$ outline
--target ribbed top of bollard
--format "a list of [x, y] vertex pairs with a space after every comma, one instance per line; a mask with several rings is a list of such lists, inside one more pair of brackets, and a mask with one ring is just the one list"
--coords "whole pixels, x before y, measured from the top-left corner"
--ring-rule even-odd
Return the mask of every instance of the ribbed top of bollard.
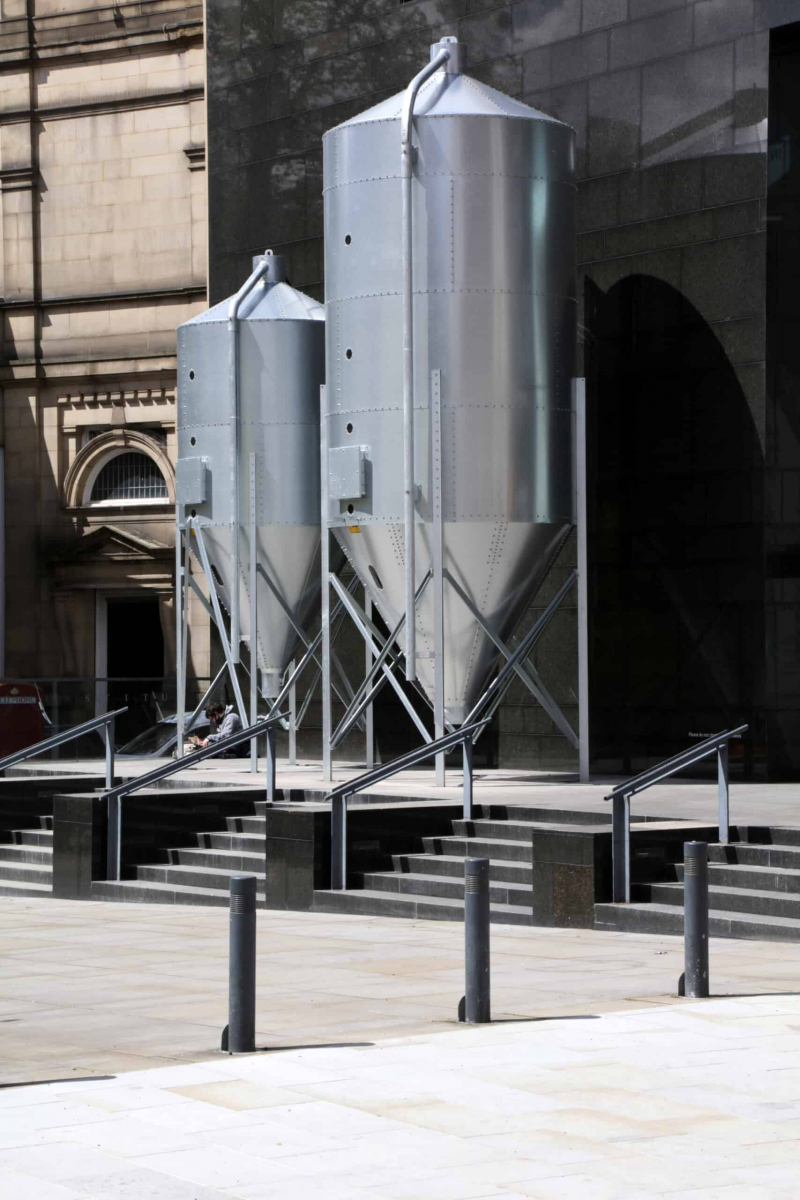
[[232, 912], [254, 911], [256, 899], [256, 875], [242, 875], [230, 877], [230, 903]]
[[489, 869], [489, 858], [466, 858], [464, 865], [465, 875], [478, 875]]

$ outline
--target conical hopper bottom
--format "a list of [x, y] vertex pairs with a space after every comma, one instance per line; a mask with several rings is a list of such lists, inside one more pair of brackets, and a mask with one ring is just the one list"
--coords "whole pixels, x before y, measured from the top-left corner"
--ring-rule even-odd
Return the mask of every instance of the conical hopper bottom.
[[[317, 603], [320, 590], [320, 526], [257, 526], [257, 561], [265, 574], [259, 573], [257, 592], [257, 661], [261, 672], [260, 691], [268, 697], [277, 696], [281, 677], [297, 649], [298, 637], [296, 626], [303, 629]], [[231, 531], [227, 526], [204, 526], [202, 532], [220, 600], [227, 612], [231, 613]], [[243, 531], [240, 537], [240, 638], [249, 644], [250, 630], [249, 545]], [[269, 584], [265, 575], [274, 583], [286, 605], [286, 610]]]
[[[470, 522], [444, 523], [444, 569], [459, 585], [490, 630], [503, 641], [507, 641], [538, 588], [571, 527], [569, 523], [493, 522]], [[469, 608], [446, 578], [444, 586], [444, 650], [445, 716], [452, 724], [461, 726], [487, 685], [499, 653]], [[358, 533], [336, 528], [335, 535], [390, 631], [404, 613], [404, 526], [400, 525], [361, 525]], [[432, 703], [434, 698], [434, 590], [430, 582], [417, 605], [417, 678]], [[428, 563], [432, 562], [432, 526], [426, 524], [417, 527], [418, 586]], [[402, 633], [397, 644], [404, 650], [406, 641]]]

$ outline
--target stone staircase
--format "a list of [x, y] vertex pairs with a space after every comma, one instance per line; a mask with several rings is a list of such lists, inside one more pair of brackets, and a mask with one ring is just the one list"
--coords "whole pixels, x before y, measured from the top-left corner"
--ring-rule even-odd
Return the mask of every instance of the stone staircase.
[[609, 824], [611, 815], [527, 806], [477, 805], [474, 820], [452, 820], [452, 836], [423, 837], [421, 852], [391, 855], [392, 869], [350, 873], [347, 891], [315, 891], [314, 911], [446, 920], [463, 920], [464, 862], [467, 857], [488, 857], [490, 861], [490, 913], [493, 923], [532, 925], [532, 833], [534, 829], [565, 830]]
[[160, 850], [161, 861], [137, 865], [133, 868], [134, 877], [115, 882], [93, 882], [92, 897], [100, 900], [156, 903], [228, 906], [231, 875], [243, 873], [256, 874], [258, 896], [263, 902], [265, 881], [265, 829], [264, 802], [255, 802], [256, 815], [229, 815], [224, 818], [226, 829], [185, 835], [189, 845]]
[[[33, 827], [27, 828], [3, 828], [0, 833], [0, 898], [51, 896], [53, 871], [52, 866], [53, 843], [52, 816], [22, 812], [15, 818]], [[13, 814], [3, 814], [3, 826], [14, 823]]]
[[[739, 831], [743, 841], [709, 845], [709, 928], [711, 936], [772, 940], [800, 941], [800, 828], [772, 827], [744, 827]], [[675, 864], [671, 869], [672, 878], [648, 884], [634, 884], [630, 905], [600, 904], [595, 905], [595, 929], [662, 934], [683, 934], [683, 864]]]

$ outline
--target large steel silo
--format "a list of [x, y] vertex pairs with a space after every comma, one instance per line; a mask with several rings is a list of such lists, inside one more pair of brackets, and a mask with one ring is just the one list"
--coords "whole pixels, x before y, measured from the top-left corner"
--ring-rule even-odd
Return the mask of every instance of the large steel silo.
[[251, 454], [256, 455], [256, 558], [261, 575], [257, 587], [257, 657], [263, 694], [273, 697], [298, 640], [295, 626], [302, 627], [319, 596], [320, 493], [319, 486], [319, 396], [324, 377], [324, 308], [286, 282], [283, 257], [269, 253], [254, 259], [254, 274], [240, 292], [181, 326], [178, 331], [179, 413], [178, 509], [181, 526], [189, 516], [197, 517], [208, 552], [219, 597], [231, 616], [232, 640], [250, 640], [249, 531]]
[[[492, 633], [506, 640], [528, 604], [573, 523], [572, 396], [576, 326], [575, 261], [575, 149], [572, 129], [468, 77], [462, 71], [463, 47], [447, 39], [432, 48], [432, 56], [450, 56], [420, 88], [413, 111], [410, 197], [413, 353], [404, 334], [404, 214], [401, 157], [403, 92], [328, 132], [324, 139], [327, 388], [323, 416], [327, 429], [330, 526], [390, 629], [407, 609], [404, 489], [404, 352], [413, 364], [413, 492], [416, 550], [413, 587], [419, 587], [432, 561], [435, 509], [440, 503], [444, 570], [444, 699], [446, 719], [459, 725], [480, 696], [498, 651], [463, 599], [467, 596]], [[415, 658], [417, 678], [432, 699], [434, 686], [434, 594], [429, 586], [417, 605]]]

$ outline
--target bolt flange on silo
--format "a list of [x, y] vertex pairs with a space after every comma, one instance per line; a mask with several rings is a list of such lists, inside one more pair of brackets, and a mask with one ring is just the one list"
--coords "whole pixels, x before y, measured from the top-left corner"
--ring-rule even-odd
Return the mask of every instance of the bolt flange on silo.
[[[405, 672], [434, 706], [435, 736], [494, 710], [514, 677], [521, 677], [574, 747], [578, 737], [527, 658], [554, 607], [512, 653], [507, 642], [574, 524], [573, 384], [576, 331], [575, 250], [575, 139], [571, 128], [463, 74], [464, 46], [449, 37], [431, 47], [431, 61], [403, 92], [333, 129], [323, 137], [326, 277], [326, 379], [322, 415], [322, 514], [405, 657]], [[351, 615], [377, 654], [381, 647], [367, 614], [350, 601]], [[330, 775], [330, 754], [357, 711], [354, 707], [327, 740], [325, 771]], [[380, 662], [362, 702], [387, 678], [393, 655]], [[323, 620], [330, 581], [323, 562]], [[575, 577], [557, 594], [559, 603]]]

